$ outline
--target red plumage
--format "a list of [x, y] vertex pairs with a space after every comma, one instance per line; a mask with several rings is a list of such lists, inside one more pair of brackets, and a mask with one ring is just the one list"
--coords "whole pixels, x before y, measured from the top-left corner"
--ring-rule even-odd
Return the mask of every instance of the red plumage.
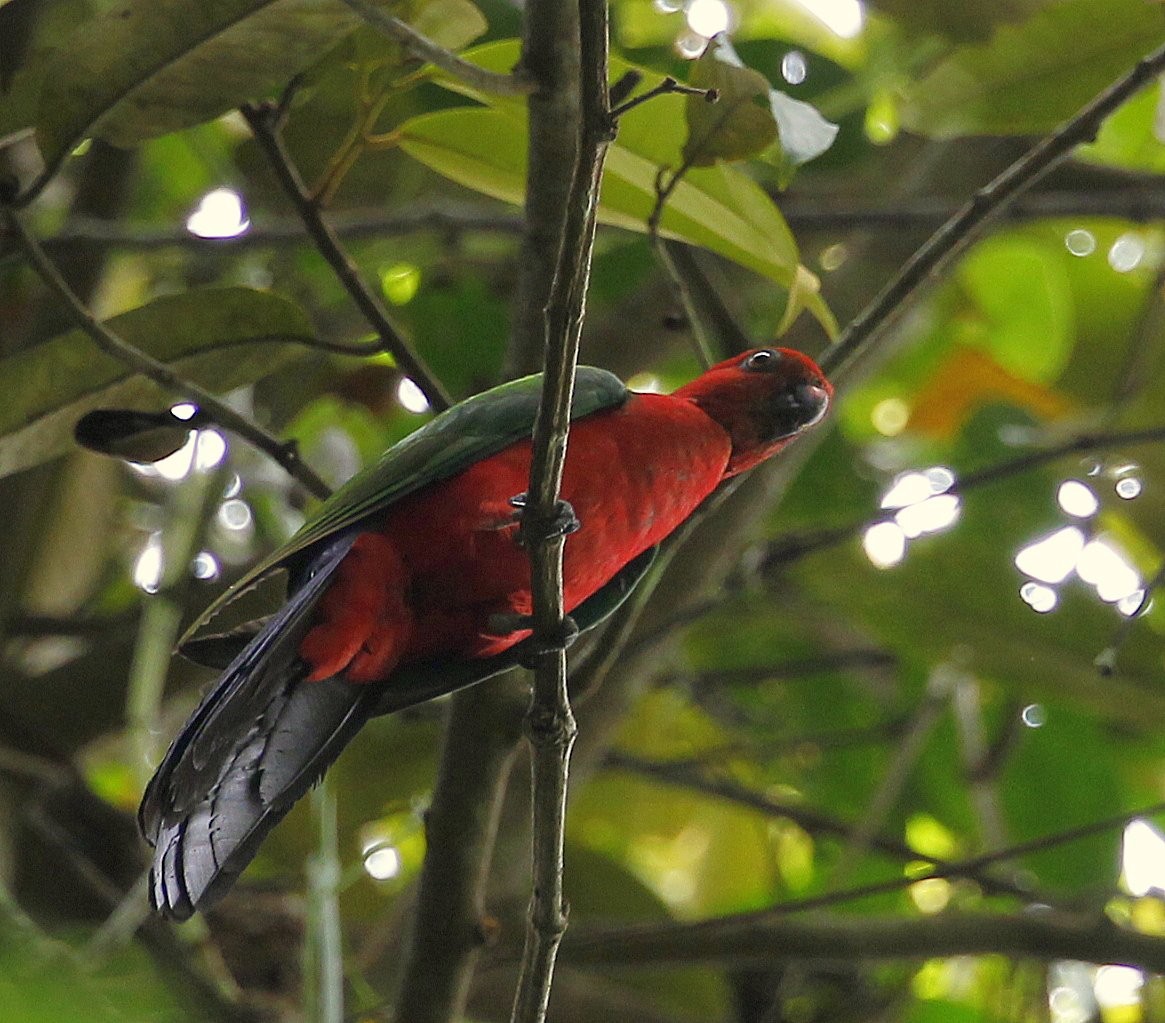
[[[360, 535], [319, 608], [319, 620], [299, 646], [313, 680], [340, 674], [352, 683], [384, 679], [396, 666], [444, 653], [479, 658], [499, 654], [530, 634], [497, 624], [531, 613], [529, 557], [516, 540], [517, 520], [510, 498], [524, 490], [530, 475], [531, 443], [525, 439], [443, 481], [416, 492], [389, 509], [379, 530]], [[633, 393], [623, 405], [585, 418], [572, 426], [560, 496], [572, 506], [582, 528], [567, 538], [564, 555], [564, 601], [568, 613], [606, 584], [624, 565], [674, 531], [723, 480], [772, 455], [823, 414], [832, 389], [808, 357], [788, 350], [763, 350], [729, 359], [671, 395]], [[792, 396], [774, 428], [774, 395]], [[792, 432], [782, 429], [789, 413]]]

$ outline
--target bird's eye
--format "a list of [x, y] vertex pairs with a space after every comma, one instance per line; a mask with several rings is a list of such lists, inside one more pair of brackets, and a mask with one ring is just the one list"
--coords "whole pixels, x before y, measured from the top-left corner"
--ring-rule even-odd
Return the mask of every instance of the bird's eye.
[[766, 369], [771, 365], [779, 358], [779, 354], [772, 350], [764, 349], [756, 352], [749, 356], [744, 362], [742, 368], [749, 370], [757, 371]]

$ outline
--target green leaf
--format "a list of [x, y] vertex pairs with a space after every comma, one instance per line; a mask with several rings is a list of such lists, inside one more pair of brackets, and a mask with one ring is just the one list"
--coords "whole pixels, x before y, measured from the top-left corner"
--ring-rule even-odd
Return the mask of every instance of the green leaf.
[[963, 342], [975, 341], [991, 352], [995, 361], [1021, 379], [1044, 383], [1056, 381], [1070, 360], [1075, 339], [1072, 296], [1063, 262], [1070, 258], [1063, 247], [1015, 234], [999, 235], [980, 243], [959, 266], [958, 279], [974, 303], [976, 315], [965, 320]]
[[[164, 297], [109, 320], [107, 325], [127, 342], [174, 367], [192, 381], [219, 393], [256, 381], [295, 356], [299, 345], [315, 340], [311, 326], [298, 306], [270, 293], [237, 287], [190, 292]], [[80, 330], [74, 330], [0, 362], [0, 476], [12, 473], [61, 455], [71, 448], [73, 426], [80, 416], [99, 405], [134, 406], [157, 410], [173, 397], [98, 349]]]
[[695, 166], [708, 166], [719, 160], [736, 161], [757, 155], [777, 138], [777, 124], [769, 104], [770, 83], [762, 74], [744, 65], [731, 46], [722, 36], [710, 41], [702, 56], [693, 63], [688, 83], [693, 87], [706, 90], [715, 89], [718, 94], [717, 102], [710, 102], [701, 96], [687, 96], [685, 106], [688, 135], [683, 151], [684, 161]]
[[[777, 206], [751, 177], [727, 165], [690, 168], [673, 192], [661, 218], [661, 233], [712, 250], [791, 290], [797, 281], [801, 266], [797, 244]], [[467, 187], [518, 206], [524, 203], [528, 124], [523, 100], [489, 96], [444, 73], [433, 69], [432, 78], [446, 88], [484, 104], [484, 108], [459, 108], [416, 117], [400, 126], [400, 148], [435, 171]], [[660, 167], [680, 167], [686, 135], [683, 96], [664, 94], [621, 117], [617, 138], [608, 151], [598, 214], [602, 223], [644, 233], [655, 202], [657, 177]], [[519, 40], [508, 39], [476, 47], [463, 56], [491, 71], [509, 71], [519, 58]], [[803, 303], [832, 337], [837, 326], [819, 293], [806, 293]], [[614, 82], [631, 69], [641, 72], [643, 89], [655, 86], [662, 76], [613, 57], [609, 74]]]
[[[52, 3], [41, 4], [35, 11], [30, 37], [25, 40], [19, 61], [12, 61], [5, 51], [7, 40], [0, 44], [0, 113], [0, 140], [34, 126], [38, 101], [49, 64], [62, 39], [67, 38], [78, 23], [91, 12], [88, 0], [57, 0]], [[8, 18], [0, 19], [0, 37], [11, 31]]]
[[[273, 91], [360, 25], [362, 20], [339, 0], [125, 0], [81, 27], [58, 52], [48, 71], [36, 129], [46, 164], [53, 168], [82, 138], [95, 133], [122, 147], [212, 119], [244, 102]], [[482, 18], [467, 0], [439, 0], [441, 17], [450, 12], [465, 21], [449, 39], [468, 39], [482, 28]], [[412, 13], [429, 24], [423, 4]]]
[[[789, 287], [799, 262], [796, 244], [783, 218], [764, 192], [746, 176], [728, 167], [696, 168], [679, 182], [663, 215], [662, 228], [666, 235], [707, 247]], [[524, 119], [504, 109], [459, 108], [414, 118], [400, 128], [402, 150], [439, 173], [467, 187], [519, 206], [525, 190], [526, 134]], [[609, 150], [599, 212], [601, 222], [644, 233], [655, 200], [656, 162], [617, 142]]]
[[1037, 133], [1051, 130], [1119, 76], [1130, 70], [1137, 60], [1165, 39], [1165, 19], [1158, 5], [1135, 0], [1065, 0], [1045, 8], [1021, 24], [1000, 26], [986, 44], [960, 47], [922, 79], [909, 86], [902, 97], [901, 122], [904, 128], [926, 135], [943, 138], [977, 134]]

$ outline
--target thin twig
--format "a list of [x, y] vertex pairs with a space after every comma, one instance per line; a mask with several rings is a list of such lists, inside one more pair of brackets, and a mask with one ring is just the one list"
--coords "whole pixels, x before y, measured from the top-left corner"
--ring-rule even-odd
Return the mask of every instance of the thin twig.
[[[534, 428], [528, 505], [522, 523], [530, 544], [534, 637], [548, 648], [565, 633], [562, 562], [563, 535], [548, 535], [544, 525], [555, 517], [567, 446], [574, 379], [594, 237], [599, 186], [606, 151], [613, 134], [608, 102], [607, 9], [605, 0], [580, 0], [578, 15], [545, 2], [527, 6], [530, 26], [524, 58], [530, 60], [541, 30], [559, 37], [572, 32], [578, 41], [577, 79], [546, 76], [553, 88], [576, 91], [579, 97], [578, 144], [555, 273], [545, 314], [545, 362], [542, 397]], [[539, 1023], [545, 1018], [557, 949], [567, 925], [562, 866], [569, 756], [577, 730], [568, 699], [565, 650], [551, 650], [536, 657], [533, 693], [526, 725], [532, 748], [533, 887], [525, 944], [512, 1016], [515, 1023]], [[530, 133], [540, 130], [532, 102]]]
[[[681, 787], [754, 810], [769, 817], [785, 819], [793, 822], [811, 835], [843, 838], [853, 833], [855, 825], [798, 802], [777, 800], [729, 779], [713, 777], [682, 762], [663, 762], [647, 760], [616, 751], [607, 754], [606, 765], [612, 768], [630, 771], [664, 784]], [[928, 856], [907, 843], [875, 832], [869, 839], [870, 847], [885, 855], [904, 861], [933, 863], [938, 867], [953, 867], [955, 863]], [[980, 884], [986, 891], [1029, 899], [1033, 896], [1032, 886], [1014, 878], [1000, 876], [980, 868], [967, 870], [965, 875]]]
[[924, 285], [942, 271], [977, 238], [987, 224], [1018, 195], [1026, 191], [1082, 143], [1094, 139], [1104, 119], [1138, 91], [1153, 82], [1165, 66], [1165, 45], [1139, 61], [1133, 70], [1098, 95], [1081, 110], [980, 190], [910, 258], [900, 272], [844, 330], [837, 343], [825, 353], [820, 365], [835, 382], [844, 376], [865, 350], [872, 346]]
[[674, 77], [667, 76], [658, 85], [639, 95], [623, 102], [611, 109], [610, 116], [616, 120], [629, 111], [659, 96], [673, 94], [701, 96], [708, 102], [715, 102], [718, 97], [717, 89], [706, 89], [698, 88], [679, 83]]
[[762, 917], [636, 926], [590, 932], [573, 937], [563, 950], [571, 963], [616, 964], [623, 966], [679, 966], [699, 963], [737, 966], [792, 961], [844, 962], [934, 958], [981, 954], [1009, 955], [1045, 962], [1064, 959], [1098, 963], [1121, 963], [1155, 973], [1165, 972], [1165, 939], [1120, 927], [1101, 914], [1084, 915], [1049, 911], [1009, 915], [947, 913], [920, 917], [841, 917], [822, 914], [799, 920]]
[[366, 348], [366, 355], [381, 351], [390, 352], [399, 366], [422, 390], [431, 408], [440, 411], [450, 407], [450, 398], [408, 342], [394, 327], [384, 306], [364, 281], [357, 268], [343, 248], [335, 232], [324, 218], [318, 206], [311, 198], [283, 143], [280, 130], [281, 106], [274, 104], [247, 104], [240, 109], [285, 193], [297, 211], [316, 246], [361, 312], [379, 336], [379, 342]]
[[830, 873], [828, 887], [834, 889], [849, 876], [869, 849], [878, 833], [896, 805], [934, 730], [948, 701], [953, 669], [940, 663], [931, 671], [926, 690], [914, 711], [908, 726], [895, 745], [887, 765], [861, 817], [850, 834], [839, 858]]
[[[270, 217], [254, 222], [246, 232], [229, 238], [201, 238], [180, 227], [127, 224], [94, 218], [72, 217], [57, 234], [40, 242], [49, 253], [79, 245], [142, 250], [175, 247], [238, 252], [301, 242], [309, 237], [299, 217]], [[381, 238], [428, 230], [457, 234], [476, 231], [514, 234], [522, 232], [522, 215], [483, 204], [449, 202], [437, 206], [421, 203], [393, 212], [370, 210], [337, 211], [328, 218], [333, 229], [341, 239]], [[782, 197], [781, 212], [793, 233], [822, 232], [926, 230], [939, 226], [961, 208], [954, 201], [941, 197], [915, 197], [890, 206], [850, 206], [805, 196]], [[1034, 192], [1018, 198], [1002, 211], [1001, 218], [1010, 223], [1053, 218], [1087, 217], [1115, 217], [1141, 223], [1165, 219], [1165, 192], [1139, 184], [1127, 189], [1107, 187], [1098, 191], [1062, 190]], [[6, 250], [0, 236], [0, 261], [13, 253]]]
[[[946, 493], [962, 496], [975, 489], [1005, 480], [1071, 455], [1165, 441], [1165, 425], [1147, 428], [1099, 433], [1084, 431], [1060, 443], [1043, 448], [970, 472], [956, 480]], [[789, 535], [769, 543], [759, 569], [762, 574], [770, 573], [777, 568], [856, 536], [872, 525], [893, 520], [896, 510], [890, 510], [876, 516], [863, 518], [844, 524]]]
[[33, 266], [44, 281], [59, 297], [70, 312], [74, 321], [105, 353], [168, 390], [193, 402], [218, 425], [234, 433], [269, 455], [314, 496], [323, 499], [330, 495], [330, 488], [300, 457], [295, 443], [279, 441], [201, 387], [186, 379], [170, 367], [130, 345], [98, 320], [75, 294], [26, 228], [14, 209], [6, 207], [3, 216], [9, 228], [18, 239]]
[[406, 23], [384, 11], [367, 0], [342, 0], [345, 4], [371, 25], [402, 44], [416, 56], [448, 72], [471, 86], [484, 92], [496, 95], [522, 96], [530, 94], [534, 89], [534, 83], [517, 74], [498, 74], [466, 61], [428, 38]]

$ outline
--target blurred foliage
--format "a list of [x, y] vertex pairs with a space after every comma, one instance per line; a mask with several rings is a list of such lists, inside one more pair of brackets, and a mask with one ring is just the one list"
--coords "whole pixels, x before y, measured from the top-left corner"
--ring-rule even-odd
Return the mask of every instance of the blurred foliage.
[[[830, 429], [802, 445], [804, 462], [787, 492], [716, 513], [679, 557], [634, 639], [634, 682], [616, 679], [585, 701], [566, 864], [573, 925], [718, 917], [873, 881], [902, 880], [899, 890], [834, 906], [842, 915], [1019, 909], [1033, 901], [1093, 912], [1160, 934], [1165, 846], [1126, 848], [1119, 824], [1001, 865], [1029, 901], [963, 878], [909, 885], [927, 856], [959, 860], [1153, 805], [1165, 794], [1165, 609], [1152, 587], [1165, 563], [1165, 458], [1160, 444], [1113, 441], [1120, 430], [1165, 428], [1165, 235], [1142, 197], [1163, 187], [1162, 91], [1154, 86], [1127, 104], [1039, 192], [1058, 200], [1056, 218], [1009, 221], [980, 241], [840, 387]], [[445, 387], [459, 399], [495, 383], [503, 371], [520, 244], [516, 218], [525, 185], [526, 110], [419, 64], [341, 5], [281, 0], [5, 0], [0, 3], [0, 169], [36, 197], [27, 220], [84, 300], [124, 336], [287, 438], [335, 484], [426, 418], [392, 359], [343, 356], [320, 346], [366, 342], [371, 332], [300, 228], [233, 107], [277, 95], [297, 73], [284, 138], [308, 185], [326, 197], [355, 263]], [[301, 1008], [305, 865], [317, 842], [307, 806], [295, 809], [222, 908], [182, 930], [138, 925], [144, 855], [129, 820], [142, 770], [128, 724], [142, 697], [139, 629], [165, 599], [187, 620], [302, 522], [307, 501], [261, 454], [231, 444], [222, 497], [190, 521], [193, 447], [133, 469], [76, 450], [68, 439], [76, 419], [99, 404], [159, 412], [173, 400], [100, 356], [0, 235], [0, 624], [0, 1018], [6, 1021], [295, 1019]], [[723, 110], [672, 94], [631, 109], [607, 158], [583, 358], [667, 389], [699, 371], [675, 300], [644, 233], [659, 173], [694, 158], [663, 213], [663, 232], [700, 248], [699, 265], [740, 323], [821, 354], [832, 315], [844, 326], [926, 235], [906, 213], [915, 199], [955, 206], [1165, 38], [1165, 11], [1141, 0], [736, 1], [729, 30], [743, 66], [697, 56], [685, 13], [709, 0], [613, 0], [613, 79], [637, 69], [640, 94], [671, 74], [736, 96], [730, 134], [716, 134]], [[564, 969], [552, 1019], [1027, 1021], [1162, 1020], [1159, 978], [1102, 1008], [1100, 974], [987, 955], [912, 963], [767, 964], [764, 968]], [[353, 1014], [391, 1002], [424, 844], [423, 816], [436, 768], [441, 706], [376, 721], [335, 766], [346, 971]], [[501, 0], [434, 0], [384, 6], [480, 64], [504, 73], [518, 58], [519, 12]], [[522, 806], [503, 825], [489, 905], [510, 948], [527, 899]], [[153, 736], [171, 735], [208, 672], [176, 660]], [[221, 239], [197, 239], [184, 225], [216, 188], [234, 189], [243, 203]], [[180, 536], [191, 567], [161, 595], [155, 553]], [[1083, 432], [1104, 443], [1045, 461], [1035, 455]], [[480, 996], [473, 1018], [505, 1019], [509, 1000]], [[1041, 561], [1016, 557], [1054, 535], [1068, 546]], [[1065, 499], [1064, 481], [1082, 483], [1095, 507]], [[900, 484], [915, 496], [882, 503]]]

